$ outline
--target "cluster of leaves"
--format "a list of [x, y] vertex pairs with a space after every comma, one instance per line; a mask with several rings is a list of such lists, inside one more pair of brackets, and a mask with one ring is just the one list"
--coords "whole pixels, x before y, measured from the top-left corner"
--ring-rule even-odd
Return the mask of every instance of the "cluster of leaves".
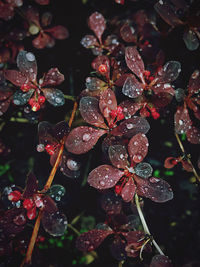
[[[82, 155], [88, 153], [100, 143], [103, 164], [86, 172], [88, 185], [102, 193], [102, 207], [106, 213], [106, 219], [105, 223], [98, 224], [95, 228], [80, 234], [76, 242], [76, 247], [83, 252], [89, 252], [98, 248], [105, 239], [110, 239], [110, 250], [113, 257], [119, 261], [124, 261], [127, 257], [131, 258], [142, 257], [142, 253], [152, 253], [152, 246], [155, 242], [154, 238], [149, 234], [140, 213], [140, 204], [136, 200], [138, 196], [146, 198], [158, 203], [170, 201], [173, 197], [173, 191], [168, 182], [153, 175], [153, 166], [144, 160], [148, 154], [148, 148], [151, 144], [147, 137], [151, 121], [159, 119], [172, 102], [176, 104], [174, 115], [174, 128], [175, 134], [186, 134], [188, 141], [193, 144], [200, 144], [200, 129], [195, 121], [200, 119], [200, 80], [199, 69], [193, 72], [185, 89], [177, 88], [174, 83], [179, 77], [181, 70], [181, 63], [175, 60], [165, 61], [164, 51], [160, 50], [159, 43], [164, 33], [157, 27], [155, 16], [144, 10], [139, 10], [129, 17], [112, 21], [113, 32], [105, 38], [107, 23], [102, 13], [96, 12], [92, 13], [88, 19], [88, 27], [94, 33], [84, 36], [80, 42], [83, 47], [90, 50], [95, 57], [91, 64], [94, 71], [90, 73], [86, 79], [85, 89], [80, 92], [75, 101], [79, 108], [79, 114], [82, 119], [76, 128], [71, 126], [76, 106], [73, 111], [69, 124], [64, 120], [55, 124], [42, 120], [38, 122], [38, 139], [37, 152], [46, 151], [50, 156], [50, 163], [54, 171], [58, 166], [63, 175], [72, 178], [80, 179], [82, 172]], [[25, 113], [36, 112], [39, 116], [42, 110], [48, 108], [47, 101], [56, 108], [65, 105], [65, 96], [62, 91], [53, 87], [61, 84], [65, 78], [55, 66], [37, 80], [38, 71], [36, 59], [34, 53], [25, 51], [22, 41], [26, 36], [33, 35], [32, 45], [37, 49], [50, 48], [55, 45], [55, 39], [64, 39], [68, 37], [68, 30], [62, 26], [50, 26], [52, 18], [51, 13], [45, 13], [40, 17], [35, 7], [24, 6], [22, 1], [5, 1], [0, 4], [0, 18], [9, 22], [15, 16], [15, 12], [27, 20], [22, 29], [14, 29], [7, 34], [7, 27], [3, 36], [0, 51], [0, 56], [2, 67], [0, 74], [0, 114], [3, 118], [11, 103], [17, 108], [23, 108]], [[24, 190], [15, 186], [6, 187], [2, 193], [2, 200], [4, 208], [0, 215], [0, 225], [3, 231], [0, 246], [1, 255], [8, 255], [12, 249], [12, 238], [23, 231], [27, 223], [41, 216], [43, 228], [52, 236], [60, 236], [65, 233], [67, 226], [67, 217], [59, 211], [55, 201], [59, 201], [66, 191], [62, 185], [48, 185], [39, 191], [37, 178], [30, 171]], [[155, 11], [172, 27], [168, 33], [175, 27], [179, 26], [184, 27], [183, 39], [188, 49], [193, 51], [199, 47], [199, 26], [194, 18], [199, 16], [194, 9], [195, 3], [188, 5], [183, 0], [175, 1], [160, 1], [154, 4]], [[166, 159], [164, 164], [165, 168], [173, 168], [179, 161], [187, 172], [194, 172], [194, 168], [188, 156], [184, 154], [180, 156], [171, 156]], [[171, 261], [158, 249], [161, 255], [154, 256], [149, 266], [154, 267], [159, 266], [168, 267], [172, 266]], [[128, 205], [138, 210], [143, 227], [138, 227], [136, 219], [126, 215], [122, 208], [124, 202]], [[50, 1], [35, 1], [42, 5], [47, 5]], [[6, 150], [3, 145], [0, 154], [4, 154]], [[125, 4], [124, 1], [115, 1], [120, 4]], [[13, 69], [14, 63], [18, 70]]]

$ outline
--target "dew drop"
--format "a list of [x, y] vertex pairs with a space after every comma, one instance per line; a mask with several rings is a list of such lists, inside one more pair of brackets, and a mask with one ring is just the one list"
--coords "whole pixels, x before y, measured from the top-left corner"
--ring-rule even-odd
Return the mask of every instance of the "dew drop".
[[79, 162], [74, 161], [76, 160], [68, 159], [67, 162], [67, 166], [70, 170], [74, 171], [78, 171], [80, 167], [81, 166], [77, 163]]
[[26, 56], [27, 60], [32, 62], [33, 61], [35, 60], [35, 57], [33, 53], [29, 52], [26, 54]]
[[84, 133], [82, 139], [84, 142], [88, 142], [91, 138], [91, 134], [88, 133]]
[[131, 123], [130, 123], [126, 125], [126, 128], [129, 130], [133, 128], [135, 126]]

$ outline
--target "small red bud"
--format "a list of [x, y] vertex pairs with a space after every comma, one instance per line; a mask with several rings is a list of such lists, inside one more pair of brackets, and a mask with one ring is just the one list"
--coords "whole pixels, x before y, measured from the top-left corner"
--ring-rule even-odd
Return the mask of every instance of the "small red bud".
[[115, 193], [119, 195], [120, 194], [122, 189], [120, 185], [116, 185], [115, 188]]
[[52, 145], [49, 144], [45, 146], [45, 149], [49, 155], [53, 155], [55, 151], [55, 149], [53, 145]]
[[8, 196], [8, 199], [13, 202], [15, 202], [19, 201], [21, 197], [21, 193], [19, 191], [15, 190], [16, 191], [12, 191]]
[[150, 71], [146, 70], [145, 72], [144, 70], [144, 75], [147, 77], [149, 77], [150, 73]]
[[154, 78], [155, 77], [151, 76], [148, 78], [150, 82], [154, 80]]
[[32, 207], [34, 208], [28, 210], [27, 212], [27, 216], [29, 220], [33, 220], [36, 216], [36, 207]]
[[144, 43], [144, 47], [145, 46], [149, 45], [149, 41], [147, 39]]
[[113, 118], [114, 119], [117, 115], [117, 110], [111, 110], [110, 114], [111, 118]]
[[107, 66], [105, 64], [101, 64], [98, 69], [100, 71], [98, 72], [105, 73], [107, 72]]
[[32, 209], [34, 205], [34, 203], [32, 199], [25, 199], [23, 202], [23, 207], [28, 210]]
[[30, 90], [30, 86], [28, 84], [25, 84], [21, 85], [20, 89], [24, 92], [28, 92]]
[[39, 104], [43, 104], [45, 102], [46, 98], [45, 97], [40, 95], [39, 97], [38, 95], [38, 100]]
[[32, 105], [32, 111], [36, 112], [37, 111], [40, 109], [40, 104], [36, 102]]

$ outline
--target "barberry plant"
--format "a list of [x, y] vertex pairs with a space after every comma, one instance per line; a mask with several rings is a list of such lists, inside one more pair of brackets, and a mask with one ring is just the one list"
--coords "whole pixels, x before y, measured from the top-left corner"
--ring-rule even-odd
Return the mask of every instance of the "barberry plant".
[[[2, 266], [36, 266], [81, 266], [85, 265], [98, 266], [148, 266], [152, 267], [199, 266], [199, 250], [198, 207], [200, 179], [199, 173], [200, 163], [199, 149], [200, 139], [200, 105], [199, 44], [200, 30], [198, 1], [172, 0], [126, 0], [104, 1], [80, 0], [66, 10], [62, 10], [48, 0], [23, 1], [19, 0], [0, 0], [0, 131], [2, 135], [0, 142], [0, 153], [3, 160], [0, 166], [1, 185], [0, 206], [0, 252]], [[84, 11], [84, 20], [78, 16], [79, 9]], [[189, 235], [195, 238], [188, 242]], [[76, 33], [78, 24], [81, 32]]]

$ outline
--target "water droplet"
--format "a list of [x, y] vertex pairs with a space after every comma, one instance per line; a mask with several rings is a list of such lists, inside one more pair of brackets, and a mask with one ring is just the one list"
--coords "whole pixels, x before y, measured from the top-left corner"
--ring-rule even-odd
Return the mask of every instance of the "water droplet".
[[87, 133], [84, 133], [82, 138], [84, 142], [86, 142], [90, 140], [91, 138], [91, 134]]
[[101, 186], [105, 186], [105, 182], [104, 181], [100, 181], [99, 183]]
[[79, 163], [74, 160], [70, 159], [68, 159], [67, 162], [67, 166], [70, 170], [74, 171], [78, 171], [80, 167]]
[[33, 61], [35, 60], [35, 57], [33, 53], [29, 52], [26, 54], [26, 56], [27, 60], [32, 62]]
[[126, 128], [129, 130], [133, 128], [135, 126], [131, 123], [130, 123], [126, 125]]
[[157, 183], [161, 180], [158, 178], [152, 177], [148, 180], [152, 183]]

